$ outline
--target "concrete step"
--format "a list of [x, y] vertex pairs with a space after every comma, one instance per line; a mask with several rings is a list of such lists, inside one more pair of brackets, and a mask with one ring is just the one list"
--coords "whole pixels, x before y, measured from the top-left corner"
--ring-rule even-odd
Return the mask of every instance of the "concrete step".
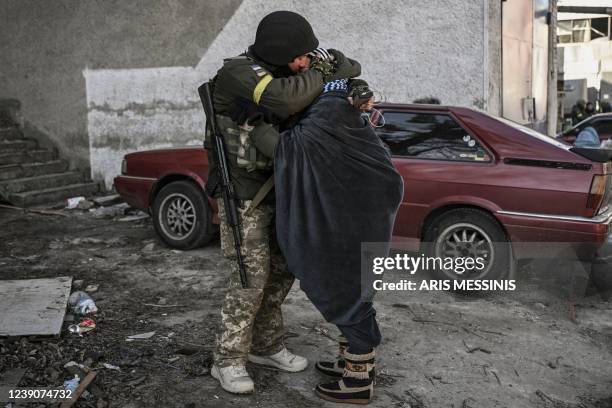
[[10, 140], [23, 139], [24, 136], [20, 128], [14, 127], [10, 127], [8, 128], [0, 128], [0, 140]]
[[15, 164], [0, 166], [0, 181], [5, 180], [9, 180], [17, 178], [33, 177], [33, 176], [64, 172], [68, 169], [68, 163], [63, 160], [56, 160], [43, 163], [28, 163], [21, 165]]
[[13, 164], [38, 163], [41, 163], [50, 161], [55, 159], [57, 155], [53, 151], [45, 149], [34, 149], [32, 150], [18, 152], [6, 153], [0, 154], [0, 165]]
[[74, 184], [65, 186], [46, 189], [10, 194], [8, 201], [14, 205], [24, 207], [49, 203], [55, 203], [71, 197], [80, 196], [89, 196], [99, 191], [99, 187], [97, 183], [91, 182], [86, 183]]
[[7, 153], [18, 152], [31, 149], [37, 149], [38, 145], [36, 141], [32, 139], [23, 139], [19, 140], [0, 140], [0, 155]]
[[8, 180], [0, 182], [0, 195], [7, 197], [11, 194], [35, 190], [46, 189], [76, 184], [83, 182], [83, 176], [79, 172], [74, 171], [70, 172], [67, 172], [51, 174]]

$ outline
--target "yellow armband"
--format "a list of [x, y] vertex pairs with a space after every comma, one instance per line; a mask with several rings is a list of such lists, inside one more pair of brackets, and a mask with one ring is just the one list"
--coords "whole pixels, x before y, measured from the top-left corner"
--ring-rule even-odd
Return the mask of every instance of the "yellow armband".
[[267, 74], [259, 81], [255, 88], [253, 92], [253, 101], [258, 105], [260, 104], [259, 103], [263, 93], [268, 85], [272, 80], [273, 79], [272, 75], [268, 74]]

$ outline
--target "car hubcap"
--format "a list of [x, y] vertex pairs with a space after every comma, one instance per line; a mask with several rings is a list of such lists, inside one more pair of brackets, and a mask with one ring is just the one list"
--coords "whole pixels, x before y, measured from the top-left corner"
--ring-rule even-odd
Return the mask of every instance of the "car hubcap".
[[453, 269], [443, 268], [443, 272], [448, 276], [453, 278], [478, 279], [486, 275], [491, 268], [494, 262], [495, 254], [494, 245], [489, 235], [482, 229], [474, 224], [464, 223], [460, 223], [451, 226], [442, 231], [435, 243], [435, 253], [437, 257], [444, 258], [471, 258], [475, 260], [481, 258], [485, 268], [468, 270], [461, 272]]
[[174, 240], [181, 240], [187, 238], [193, 231], [195, 227], [196, 219], [195, 207], [188, 197], [179, 193], [175, 193], [165, 198], [161, 206], [161, 210], [159, 215], [160, 219], [160, 223], [165, 234]]

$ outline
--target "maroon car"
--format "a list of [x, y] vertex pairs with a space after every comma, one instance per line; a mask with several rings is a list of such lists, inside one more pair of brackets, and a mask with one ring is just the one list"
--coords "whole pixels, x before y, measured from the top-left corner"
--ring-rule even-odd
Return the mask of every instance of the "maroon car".
[[[555, 242], [588, 243], [596, 247], [606, 242], [612, 217], [610, 204], [612, 183], [611, 164], [605, 160], [589, 159], [571, 146], [509, 121], [466, 108], [428, 105], [382, 104], [377, 107], [380, 113], [372, 116], [378, 134], [390, 149], [396, 167], [404, 179], [405, 193], [395, 222], [394, 240], [398, 246], [410, 250], [419, 250], [423, 242], [430, 243], [435, 256], [456, 256], [469, 253], [485, 254], [490, 259], [504, 260], [497, 243], [506, 243], [509, 258], [520, 259], [533, 257], [528, 245], [518, 245], [523, 242]], [[139, 152], [126, 155], [122, 168], [122, 175], [115, 178], [115, 188], [130, 205], [151, 212], [157, 233], [169, 246], [185, 249], [201, 246], [213, 238], [217, 231], [216, 202], [204, 193], [208, 165], [207, 156], [204, 148], [192, 147]], [[498, 270], [506, 268], [499, 263]]]

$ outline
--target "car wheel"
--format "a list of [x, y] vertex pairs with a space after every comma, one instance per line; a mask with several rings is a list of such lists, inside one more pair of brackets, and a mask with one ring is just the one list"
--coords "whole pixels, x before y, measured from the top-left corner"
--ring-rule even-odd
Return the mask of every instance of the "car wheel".
[[216, 234], [211, 222], [212, 213], [204, 192], [191, 181], [182, 180], [173, 182], [163, 187], [155, 197], [153, 211], [154, 226], [157, 233], [164, 242], [170, 247], [185, 250], [202, 246], [210, 241]]
[[454, 268], [442, 267], [437, 267], [431, 270], [435, 278], [445, 280], [470, 280], [474, 279], [483, 280], [499, 280], [508, 278], [514, 272], [514, 263], [510, 244], [503, 229], [494, 217], [483, 211], [470, 208], [452, 209], [437, 217], [427, 229], [424, 235], [424, 239], [427, 256], [438, 258], [443, 260], [461, 258], [481, 259], [477, 266], [483, 267], [466, 268], [457, 268], [457, 262], [453, 263]]

